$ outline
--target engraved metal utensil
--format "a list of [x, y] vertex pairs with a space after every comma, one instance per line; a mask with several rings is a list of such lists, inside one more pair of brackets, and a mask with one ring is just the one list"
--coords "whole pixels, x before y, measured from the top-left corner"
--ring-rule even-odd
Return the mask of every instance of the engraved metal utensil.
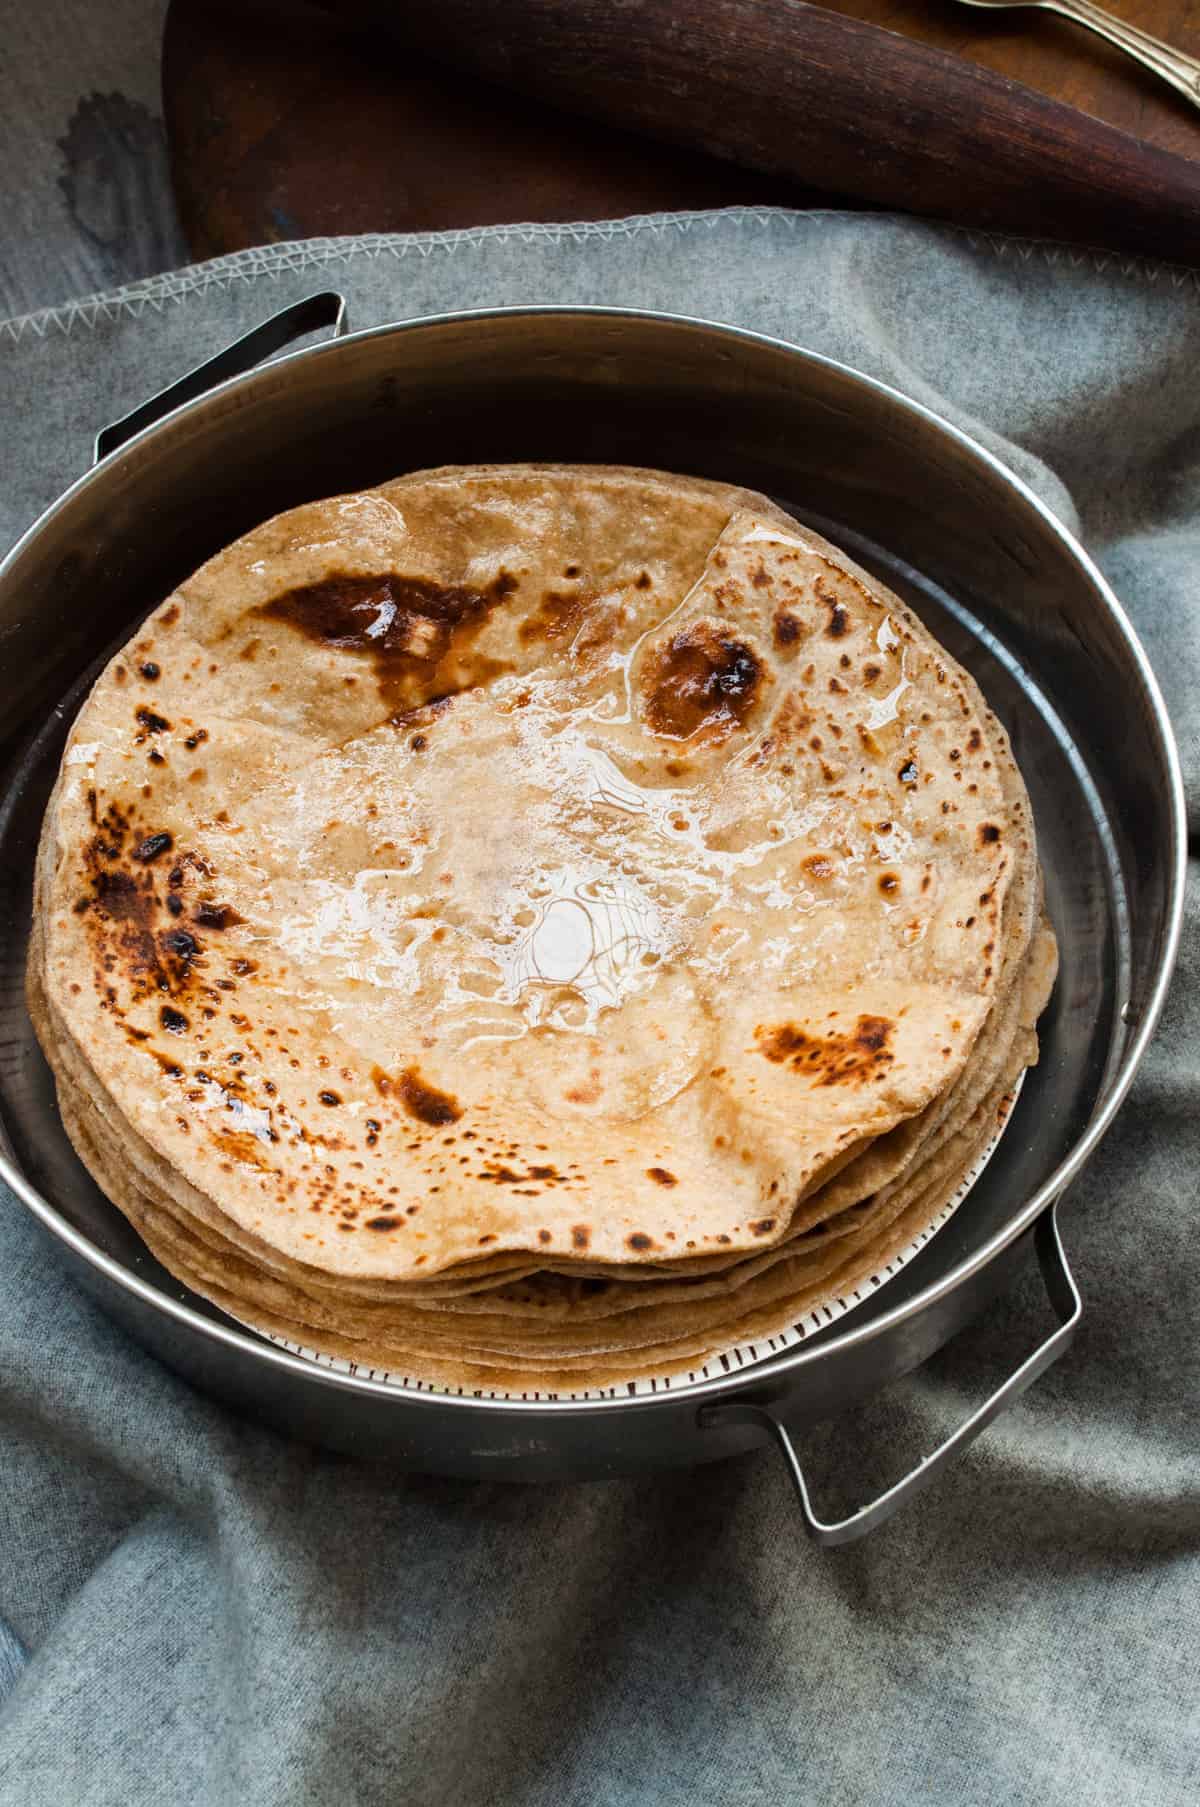
[[1200, 107], [1200, 61], [1172, 48], [1151, 34], [1125, 22], [1087, 0], [961, 0], [962, 4], [992, 10], [1026, 7], [1053, 12], [1084, 26], [1116, 46], [1179, 92], [1195, 106]]

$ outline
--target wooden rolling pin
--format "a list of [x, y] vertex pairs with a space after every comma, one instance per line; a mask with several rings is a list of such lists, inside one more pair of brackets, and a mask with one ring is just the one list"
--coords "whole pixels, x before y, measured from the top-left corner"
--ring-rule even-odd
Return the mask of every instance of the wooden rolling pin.
[[440, 61], [563, 110], [697, 149], [871, 206], [900, 209], [978, 227], [1063, 240], [1200, 266], [1200, 163], [1169, 154], [1001, 76], [881, 28], [795, 0], [401, 0], [340, 0], [337, 10], [371, 17], [396, 39]]

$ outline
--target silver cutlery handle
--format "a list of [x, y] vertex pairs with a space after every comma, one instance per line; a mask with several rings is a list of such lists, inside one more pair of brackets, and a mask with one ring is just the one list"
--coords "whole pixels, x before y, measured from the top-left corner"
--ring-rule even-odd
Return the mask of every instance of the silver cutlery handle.
[[1148, 33], [1119, 19], [1088, 0], [1042, 0], [1046, 10], [1052, 10], [1086, 27], [1115, 45], [1200, 107], [1200, 61], [1174, 49]]

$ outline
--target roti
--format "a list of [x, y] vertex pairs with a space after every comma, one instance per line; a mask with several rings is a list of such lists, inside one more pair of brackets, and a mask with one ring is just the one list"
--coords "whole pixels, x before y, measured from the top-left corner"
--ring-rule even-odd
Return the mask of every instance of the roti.
[[565, 1372], [687, 1358], [745, 1324], [777, 1319], [945, 1200], [995, 1121], [998, 1097], [1037, 1052], [1033, 1026], [1054, 981], [1054, 934], [1044, 919], [1029, 801], [1005, 735], [974, 683], [898, 599], [826, 541], [753, 492], [661, 473], [602, 467], [513, 466], [442, 469], [294, 510], [248, 533], [167, 597], [99, 677], [71, 732], [42, 834], [30, 966], [30, 1004], [79, 1153], [168, 1267], [219, 1303], [321, 1348], [399, 1349], [439, 1371]]

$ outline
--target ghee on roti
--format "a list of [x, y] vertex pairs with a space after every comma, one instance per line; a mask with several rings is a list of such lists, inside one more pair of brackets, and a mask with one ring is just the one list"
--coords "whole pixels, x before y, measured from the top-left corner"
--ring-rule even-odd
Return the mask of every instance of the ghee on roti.
[[1037, 1056], [1033, 1026], [1055, 976], [1027, 797], [1004, 734], [971, 680], [903, 604], [828, 543], [754, 493], [666, 474], [612, 468], [515, 466], [438, 470], [288, 512], [245, 535], [170, 595], [99, 677], [72, 730], [42, 835], [30, 999], [79, 1153], [171, 1270], [243, 1317], [336, 1352], [390, 1349], [440, 1375], [612, 1374], [682, 1359], [781, 1313], [873, 1255], [955, 1183], [993, 1121], [1003, 1087]]

